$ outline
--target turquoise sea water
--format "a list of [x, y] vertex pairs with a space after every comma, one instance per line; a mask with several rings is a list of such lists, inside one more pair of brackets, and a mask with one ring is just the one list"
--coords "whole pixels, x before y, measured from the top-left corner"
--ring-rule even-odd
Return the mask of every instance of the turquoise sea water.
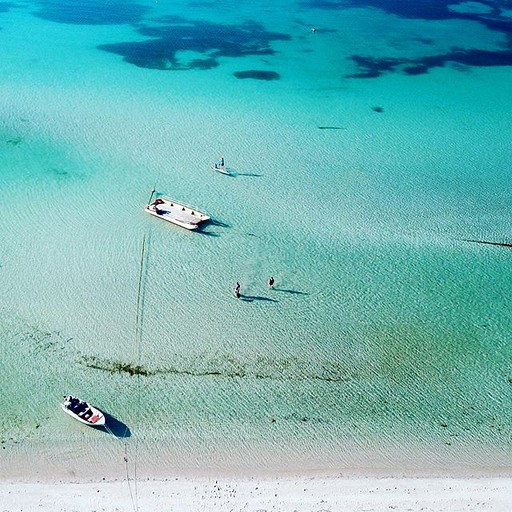
[[[512, 243], [510, 206], [512, 17], [503, 2], [423, 2], [412, 9], [396, 1], [276, 2], [245, 6], [232, 2], [130, 2], [77, 0], [69, 2], [0, 2], [0, 100], [0, 327], [1, 361], [0, 474], [3, 478], [126, 474], [124, 458], [144, 476], [173, 470], [350, 469], [509, 469], [511, 428], [508, 414], [512, 388], [510, 336], [512, 277], [510, 247], [475, 242]], [[196, 234], [144, 215], [143, 207], [152, 189], [205, 211], [215, 220]], [[70, 393], [83, 397], [107, 413], [113, 435], [75, 423], [58, 408], [62, 396]], [[209, 166], [223, 154], [232, 176], [213, 173]], [[139, 310], [137, 304], [142, 241], [146, 248]], [[235, 300], [230, 288], [239, 280], [243, 298]], [[270, 274], [277, 280], [273, 291], [266, 286]]]

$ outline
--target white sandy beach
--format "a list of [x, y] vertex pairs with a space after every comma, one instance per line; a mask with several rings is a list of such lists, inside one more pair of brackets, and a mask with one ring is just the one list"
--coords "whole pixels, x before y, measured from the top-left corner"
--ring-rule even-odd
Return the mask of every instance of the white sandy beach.
[[148, 480], [128, 483], [124, 481], [76, 483], [57, 482], [51, 483], [0, 483], [0, 507], [3, 512], [33, 511], [116, 512], [125, 511], [156, 512], [213, 510], [220, 511], [307, 511], [324, 512], [331, 511], [358, 512], [383, 511], [387, 510], [420, 512], [461, 511], [510, 511], [512, 506], [512, 479], [504, 477], [464, 478], [445, 477], [435, 478], [410, 478], [346, 477], [342, 475], [286, 476], [268, 477], [221, 477], [217, 479], [210, 477], [175, 477], [164, 480]]

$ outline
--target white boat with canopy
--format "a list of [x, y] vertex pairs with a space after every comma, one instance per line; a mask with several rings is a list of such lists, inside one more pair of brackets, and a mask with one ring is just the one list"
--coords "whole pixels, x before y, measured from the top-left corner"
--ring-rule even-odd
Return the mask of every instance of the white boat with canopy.
[[61, 405], [62, 409], [73, 418], [89, 426], [104, 426], [106, 421], [104, 414], [102, 412], [85, 401], [70, 395], [64, 397], [64, 401]]

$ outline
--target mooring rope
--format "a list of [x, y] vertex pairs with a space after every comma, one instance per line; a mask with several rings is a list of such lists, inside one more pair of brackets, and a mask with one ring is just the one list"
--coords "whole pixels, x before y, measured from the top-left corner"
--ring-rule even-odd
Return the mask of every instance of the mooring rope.
[[135, 493], [135, 498], [131, 488], [130, 479], [128, 461], [128, 444], [126, 441], [124, 444], [124, 454], [125, 470], [127, 482], [130, 494], [130, 498], [132, 503], [132, 507], [134, 512], [138, 512], [138, 502], [137, 493]]
[[[143, 237], [141, 253], [136, 308], [135, 334], [131, 349], [132, 359], [136, 366], [140, 366], [142, 351], [142, 302], [144, 273], [146, 250], [146, 234]], [[104, 429], [112, 436], [123, 444], [124, 448], [124, 460], [126, 479], [134, 512], [139, 512], [138, 499], [137, 476], [138, 448], [139, 441], [137, 435], [135, 438], [135, 448], [133, 468], [133, 478], [130, 478], [128, 451], [128, 439], [127, 434], [129, 429], [126, 424], [122, 440], [105, 424]], [[137, 417], [136, 413], [140, 410], [141, 398], [141, 383], [140, 376], [137, 372], [136, 377], [136, 392], [135, 413], [132, 418], [132, 425], [135, 426]], [[131, 483], [133, 479], [133, 491]]]
[[[118, 440], [123, 444], [124, 452], [124, 462], [126, 478], [127, 483], [134, 512], [138, 512], [137, 495], [134, 496], [131, 485], [130, 480], [128, 461], [128, 445], [127, 441], [124, 441], [120, 439]], [[116, 439], [118, 439], [117, 435], [109, 428], [107, 424], [105, 424], [104, 427], [107, 432]], [[127, 431], [125, 430], [125, 436]]]
[[[140, 366], [141, 359], [142, 331], [142, 303], [145, 255], [146, 253], [146, 235], [144, 234], [142, 243], [138, 284], [136, 308], [135, 333], [131, 349], [132, 359], [136, 366]], [[138, 437], [135, 438], [135, 448], [133, 466], [133, 478], [130, 479], [128, 451], [128, 437], [127, 439], [128, 426], [126, 426], [124, 434], [124, 458], [126, 477], [133, 509], [134, 512], [139, 512], [138, 499], [137, 476], [138, 448]], [[136, 373], [136, 393], [135, 412], [140, 411], [141, 395], [140, 389], [141, 387], [140, 375]], [[132, 426], [136, 425], [137, 413], [132, 416]], [[112, 435], [116, 437], [112, 430], [105, 424], [105, 429]], [[132, 488], [131, 481], [133, 481], [133, 491]]]
[[[142, 302], [143, 288], [146, 247], [146, 236], [144, 233], [142, 244], [140, 261], [136, 311], [135, 332], [133, 354], [136, 366], [140, 366], [141, 360], [142, 338]], [[139, 440], [136, 434], [135, 441], [135, 448], [133, 468], [134, 496], [135, 512], [138, 512], [138, 497], [137, 478], [138, 448]], [[136, 398], [135, 409], [137, 413], [140, 410], [141, 396], [141, 383], [140, 376], [137, 372], [136, 377]], [[133, 425], [135, 426], [137, 414], [133, 415]]]

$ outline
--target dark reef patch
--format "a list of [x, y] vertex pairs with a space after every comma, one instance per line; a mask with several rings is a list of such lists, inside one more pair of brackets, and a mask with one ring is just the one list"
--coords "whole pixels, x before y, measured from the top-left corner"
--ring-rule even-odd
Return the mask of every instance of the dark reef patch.
[[[250, 55], [271, 55], [276, 54], [269, 43], [276, 40], [290, 40], [289, 36], [285, 34], [266, 31], [261, 24], [249, 21], [236, 25], [219, 24], [206, 21], [190, 20], [175, 16], [166, 16], [153, 21], [158, 25], [137, 27], [138, 32], [143, 36], [148, 37], [147, 40], [100, 45], [98, 49], [121, 55], [125, 61], [139, 67], [152, 69], [167, 70], [210, 69], [219, 65], [219, 58], [223, 57], [238, 58]], [[181, 57], [178, 52], [192, 52], [198, 55], [191, 58]]]
[[449, 7], [457, 3], [455, 0], [418, 0], [414, 1], [404, 0], [302, 0], [301, 4], [308, 8], [312, 8], [328, 10], [334, 10], [354, 8], [376, 8], [403, 18], [414, 19], [434, 20], [457, 19], [468, 19], [492, 23], [500, 14], [500, 7], [507, 8], [503, 1], [500, 6], [495, 0], [478, 0], [478, 2], [489, 7], [489, 12], [466, 12], [462, 10], [454, 10]]
[[127, 374], [131, 376], [153, 377], [158, 376], [182, 376], [203, 377], [246, 378], [272, 380], [318, 380], [331, 383], [340, 383], [350, 380], [349, 370], [343, 366], [330, 362], [325, 362], [320, 368], [312, 369], [307, 362], [297, 360], [293, 358], [278, 360], [273, 360], [266, 358], [260, 358], [249, 363], [240, 361], [230, 357], [209, 359], [202, 358], [183, 361], [183, 367], [176, 366], [156, 368], [151, 368], [141, 365], [121, 361], [106, 359], [94, 356], [82, 355], [78, 362], [86, 367], [113, 374]]
[[416, 64], [418, 65], [413, 65], [404, 67], [403, 70], [404, 73], [410, 75], [418, 75], [427, 73], [429, 68], [423, 64]]
[[[415, 75], [427, 73], [431, 69], [435, 67], [442, 67], [449, 63], [461, 66], [487, 67], [490, 66], [512, 66], [512, 50], [494, 51], [473, 49], [475, 50], [467, 50], [454, 48], [451, 52], [444, 54], [436, 55], [415, 59], [406, 58], [402, 59], [394, 58], [385, 58], [381, 59], [356, 55], [350, 58], [358, 65], [360, 70], [358, 73], [347, 75], [348, 78], [374, 78], [380, 76], [385, 72], [396, 71], [401, 71], [406, 74], [411, 75]], [[462, 69], [458, 66], [456, 69]]]
[[[457, 9], [453, 7], [458, 4], [452, 0], [422, 0], [418, 1], [396, 0], [302, 0], [302, 5], [311, 8], [335, 10], [353, 8], [376, 8], [393, 15], [408, 19], [420, 19], [429, 21], [450, 20], [465, 20], [479, 23], [492, 31], [502, 33], [506, 38], [506, 43], [493, 49], [479, 49], [477, 44], [468, 48], [459, 48], [455, 42], [448, 53], [417, 58], [355, 55], [350, 57], [359, 68], [358, 72], [345, 76], [349, 78], [375, 78], [386, 72], [401, 72], [408, 75], [417, 75], [424, 74], [434, 67], [442, 67], [448, 62], [466, 66], [483, 67], [512, 65], [512, 19], [501, 11], [512, 8], [512, 3], [508, 0], [504, 2], [497, 2], [493, 0], [480, 0], [479, 3], [487, 8], [481, 9]], [[421, 36], [410, 41], [426, 45], [432, 45], [434, 41], [430, 38]]]
[[253, 79], [267, 81], [277, 80], [280, 79], [280, 75], [276, 72], [271, 71], [255, 70], [249, 70], [245, 71], [241, 71], [235, 72], [233, 74], [236, 78], [241, 79]]
[[149, 9], [145, 6], [129, 0], [67, 0], [64, 2], [60, 0], [39, 0], [40, 9], [34, 14], [40, 18], [59, 23], [85, 25], [113, 25], [132, 24], [140, 22]]
[[48, 173], [58, 178], [64, 179], [69, 178], [72, 174], [68, 171], [60, 168], [54, 167], [52, 167], [48, 169]]
[[80, 361], [84, 366], [95, 369], [105, 371], [112, 374], [119, 374], [126, 373], [131, 376], [138, 375], [146, 377], [158, 374], [163, 372], [159, 370], [155, 370], [151, 371], [143, 366], [130, 363], [126, 363], [121, 361], [115, 361], [102, 359], [94, 356], [82, 356]]
[[35, 326], [28, 325], [23, 333], [23, 339], [27, 341], [27, 346], [30, 346], [31, 354], [35, 357], [40, 357], [44, 354], [59, 353], [63, 353], [67, 348], [72, 339], [64, 337], [60, 331], [53, 331], [51, 332], [42, 330]]
[[378, 58], [356, 55], [350, 57], [358, 66], [360, 70], [358, 73], [347, 75], [346, 78], [375, 78], [381, 75], [382, 73], [395, 70], [400, 63], [400, 60], [395, 58], [384, 58], [378, 59]]
[[71, 180], [82, 180], [86, 179], [86, 175], [82, 173], [73, 170], [69, 170], [59, 167], [51, 167], [46, 169], [47, 176], [60, 183], [66, 183]]
[[21, 5], [15, 3], [9, 2], [0, 2], [0, 13], [3, 13], [7, 12], [13, 8], [21, 7]]

